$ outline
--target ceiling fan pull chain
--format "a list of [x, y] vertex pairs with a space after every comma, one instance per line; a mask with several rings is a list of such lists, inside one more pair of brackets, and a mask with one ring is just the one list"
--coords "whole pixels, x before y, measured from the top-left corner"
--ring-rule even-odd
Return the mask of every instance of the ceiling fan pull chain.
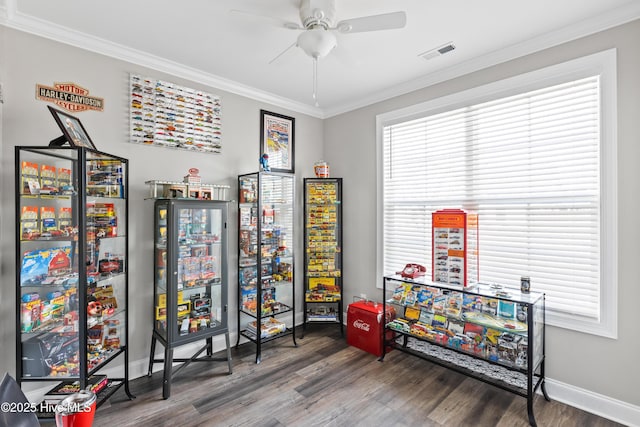
[[276, 17], [263, 15], [253, 12], [231, 9], [232, 12], [261, 17], [269, 19], [279, 26], [287, 29], [300, 31], [295, 41], [268, 63], [272, 64], [292, 48], [298, 47], [307, 55], [313, 59], [313, 70], [312, 97], [316, 108], [320, 106], [318, 94], [318, 60], [325, 57], [338, 45], [337, 33], [346, 34], [405, 28], [406, 22], [406, 12], [402, 11], [350, 18], [345, 20], [337, 21], [336, 4], [338, 0], [295, 0], [298, 5], [299, 19], [300, 23], [287, 21]]
[[315, 101], [315, 106], [319, 108], [319, 105], [317, 93], [317, 87], [318, 77], [317, 68], [318, 58], [314, 56], [313, 61], [313, 98]]

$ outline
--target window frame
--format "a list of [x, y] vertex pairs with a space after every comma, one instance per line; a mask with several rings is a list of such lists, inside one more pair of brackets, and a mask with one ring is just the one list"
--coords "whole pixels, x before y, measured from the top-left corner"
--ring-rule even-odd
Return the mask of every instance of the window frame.
[[[601, 202], [600, 211], [600, 313], [599, 320], [579, 318], [568, 313], [552, 312], [547, 311], [546, 318], [547, 324], [567, 329], [616, 339], [618, 334], [617, 317], [618, 282], [618, 233], [617, 220], [618, 216], [617, 175], [617, 93], [616, 48], [604, 51], [543, 68], [396, 110], [376, 115], [376, 193], [377, 197], [376, 210], [376, 283], [381, 284], [383, 276], [384, 209], [383, 144], [383, 130], [387, 126], [442, 112], [559, 84], [595, 75], [600, 75], [600, 198]], [[480, 257], [480, 268], [482, 272], [482, 257]]]

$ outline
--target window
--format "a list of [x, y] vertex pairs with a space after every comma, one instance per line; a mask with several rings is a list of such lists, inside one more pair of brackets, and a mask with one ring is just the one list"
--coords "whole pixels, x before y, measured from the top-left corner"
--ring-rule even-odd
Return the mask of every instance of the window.
[[604, 52], [401, 110], [378, 116], [378, 274], [392, 274], [409, 262], [423, 263], [431, 274], [431, 212], [445, 208], [458, 208], [479, 213], [479, 240], [480, 280], [519, 287], [520, 276], [531, 276], [532, 290], [546, 292], [547, 322], [553, 325], [616, 338], [617, 261], [616, 211], [615, 50]]

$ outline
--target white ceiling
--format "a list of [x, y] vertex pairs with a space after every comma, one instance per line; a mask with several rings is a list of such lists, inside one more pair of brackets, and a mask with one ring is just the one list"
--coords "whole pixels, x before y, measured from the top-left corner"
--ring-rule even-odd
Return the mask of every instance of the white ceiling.
[[[268, 63], [295, 41], [299, 31], [286, 29], [280, 25], [284, 20], [299, 23], [298, 0], [122, 0], [99, 1], [74, 0], [0, 0], [0, 24], [33, 33], [200, 82], [228, 91], [251, 97], [318, 117], [327, 117], [539, 50], [607, 28], [640, 18], [640, 0], [384, 0], [336, 0], [336, 17], [338, 21], [358, 17], [406, 10], [407, 24], [404, 29], [337, 35], [339, 46], [318, 64], [318, 108], [312, 99], [313, 83], [313, 60], [297, 48], [291, 49], [271, 64]], [[427, 61], [418, 54], [451, 42], [457, 47], [452, 52]], [[275, 19], [229, 12], [233, 9], [271, 16]]]

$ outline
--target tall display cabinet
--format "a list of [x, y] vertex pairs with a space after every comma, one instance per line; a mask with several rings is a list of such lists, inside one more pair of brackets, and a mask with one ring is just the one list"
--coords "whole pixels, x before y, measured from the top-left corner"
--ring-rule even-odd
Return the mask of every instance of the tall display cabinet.
[[291, 335], [295, 346], [295, 310], [294, 259], [293, 249], [294, 239], [294, 212], [295, 178], [293, 174], [270, 172], [258, 172], [238, 176], [239, 219], [238, 268], [239, 291], [238, 328], [238, 345], [242, 336], [256, 344], [256, 363], [260, 363], [262, 344], [284, 336]]
[[343, 301], [342, 264], [342, 178], [304, 178], [304, 287], [305, 291], [303, 332], [310, 323], [333, 323], [339, 325], [342, 334]]
[[[153, 363], [164, 363], [163, 380], [163, 399], [170, 397], [172, 376], [193, 361], [227, 361], [229, 373], [232, 374], [228, 321], [227, 222], [228, 202], [190, 199], [157, 199], [154, 208], [154, 302], [154, 322], [148, 375], [152, 375]], [[190, 358], [173, 358], [174, 349], [185, 344], [205, 340], [205, 344]], [[225, 335], [227, 354], [225, 359], [213, 358], [212, 338], [218, 335]], [[164, 359], [155, 359], [155, 350], [157, 341], [164, 345]], [[174, 362], [183, 362], [177, 368], [173, 368]]]
[[[50, 392], [91, 388], [98, 393], [98, 406], [122, 386], [131, 398], [128, 383], [128, 174], [128, 160], [86, 148], [17, 146], [15, 152], [16, 262], [16, 378], [19, 383], [43, 381], [60, 383]], [[121, 376], [107, 376], [100, 372], [108, 365], [110, 370], [116, 365], [121, 366]]]

